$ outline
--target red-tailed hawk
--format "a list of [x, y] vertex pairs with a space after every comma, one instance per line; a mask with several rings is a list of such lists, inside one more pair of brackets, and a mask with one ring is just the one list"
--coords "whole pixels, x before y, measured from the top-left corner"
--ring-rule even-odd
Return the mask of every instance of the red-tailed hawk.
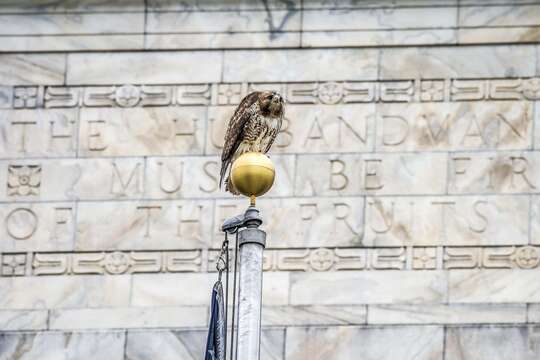
[[[224, 178], [232, 163], [241, 155], [247, 152], [256, 152], [267, 153], [274, 141], [281, 127], [284, 114], [284, 102], [282, 97], [277, 92], [266, 91], [262, 92], [253, 92], [243, 98], [229, 122], [225, 136], [225, 140], [221, 158], [222, 162], [220, 181], [220, 188]], [[230, 179], [230, 170], [226, 182], [226, 190], [236, 195], [240, 194], [234, 187]]]

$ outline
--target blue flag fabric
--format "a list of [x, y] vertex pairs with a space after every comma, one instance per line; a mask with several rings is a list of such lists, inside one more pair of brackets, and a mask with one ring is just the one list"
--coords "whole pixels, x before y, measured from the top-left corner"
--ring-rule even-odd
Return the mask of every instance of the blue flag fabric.
[[213, 287], [211, 305], [211, 314], [205, 356], [205, 360], [225, 360], [225, 334], [226, 334], [224, 314], [224, 306], [223, 289], [221, 281], [218, 280]]

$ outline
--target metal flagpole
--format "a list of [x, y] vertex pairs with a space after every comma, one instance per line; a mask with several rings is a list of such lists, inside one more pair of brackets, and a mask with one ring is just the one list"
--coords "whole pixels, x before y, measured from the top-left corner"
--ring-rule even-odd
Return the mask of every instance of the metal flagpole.
[[239, 232], [239, 288], [238, 311], [237, 350], [237, 360], [259, 360], [260, 354], [261, 314], [262, 298], [262, 278], [263, 252], [266, 242], [266, 233], [262, 230], [258, 228], [262, 223], [258, 209], [251, 205], [246, 212], [244, 220], [246, 228]]
[[[262, 298], [262, 278], [263, 252], [266, 241], [266, 233], [258, 227], [262, 224], [258, 209], [254, 206], [250, 206], [244, 214], [227, 220], [222, 226], [223, 231], [231, 233], [237, 233], [238, 252], [235, 257], [235, 263], [238, 267], [238, 300], [233, 296], [233, 305], [231, 333], [231, 360], [258, 360], [260, 355], [261, 312]], [[234, 281], [233, 294], [236, 294], [236, 281]]]
[[[268, 157], [260, 153], [245, 153], [232, 164], [230, 178], [238, 191], [242, 194], [250, 197], [250, 205], [244, 214], [228, 219], [222, 224], [221, 231], [238, 234], [238, 258], [234, 261], [239, 266], [237, 328], [236, 335], [231, 343], [231, 356], [234, 348], [235, 357], [229, 360], [260, 360], [260, 352], [262, 292], [263, 266], [263, 253], [266, 243], [266, 233], [258, 227], [263, 223], [259, 211], [255, 206], [255, 199], [268, 191], [274, 182], [275, 171], [274, 166]], [[235, 330], [233, 326], [231, 330], [231, 339]], [[233, 309], [233, 322], [235, 316]]]

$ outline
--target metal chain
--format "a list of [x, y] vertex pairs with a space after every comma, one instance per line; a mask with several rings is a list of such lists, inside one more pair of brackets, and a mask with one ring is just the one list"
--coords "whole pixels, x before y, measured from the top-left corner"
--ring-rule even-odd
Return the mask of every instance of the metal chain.
[[228, 270], [228, 244], [227, 233], [225, 233], [225, 240], [223, 241], [221, 249], [220, 248], [220, 253], [216, 262], [216, 268], [218, 272], [218, 280], [221, 281], [222, 273], [225, 270], [229, 271]]

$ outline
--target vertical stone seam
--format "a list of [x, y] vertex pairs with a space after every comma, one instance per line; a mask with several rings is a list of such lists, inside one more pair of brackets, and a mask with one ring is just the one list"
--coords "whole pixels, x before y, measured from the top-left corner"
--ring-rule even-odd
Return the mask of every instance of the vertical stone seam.
[[[219, 244], [216, 238], [218, 230], [221, 236], [223, 236], [223, 242], [225, 236], [221, 231], [220, 223], [218, 225], [216, 219], [217, 213], [216, 209], [217, 205], [216, 198], [211, 201], [212, 210], [211, 208], [212, 217], [210, 223], [211, 228], [210, 239], [210, 245], [205, 249], [201, 250], [201, 259], [203, 262], [201, 265], [201, 269], [206, 268], [205, 270], [208, 271], [209, 255], [209, 251], [216, 243]], [[206, 252], [206, 259], [204, 262], [204, 255], [205, 250]], [[229, 240], [229, 248], [230, 246], [231, 240]], [[220, 191], [219, 187], [217, 191]], [[229, 257], [229, 263], [231, 260]]]
[[[361, 246], [365, 246], [366, 237], [367, 219], [367, 206], [368, 196], [364, 195], [360, 197], [363, 198], [363, 212], [362, 227], [361, 240], [360, 242]], [[366, 322], [367, 320], [367, 312], [366, 314]], [[366, 261], [366, 266], [367, 264], [367, 259]], [[366, 306], [366, 311], [367, 309], [367, 304]]]
[[292, 304], [292, 293], [293, 277], [292, 279], [293, 274], [289, 271], [287, 273], [288, 282], [287, 287], [288, 285], [287, 302], [287, 306], [290, 307], [294, 306], [294, 304]]
[[132, 307], [133, 305], [133, 295], [134, 277], [137, 275], [129, 275], [129, 306]]
[[446, 155], [446, 175], [445, 188], [445, 192], [443, 195], [444, 197], [444, 195], [448, 196], [449, 194], [450, 181], [451, 165], [450, 167], [451, 161], [451, 156], [452, 152], [449, 151]]
[[[372, 138], [373, 143], [371, 151], [372, 154], [376, 153], [378, 149], [378, 124], [380, 118], [379, 116], [379, 112], [380, 108], [379, 104], [375, 101], [373, 105], [374, 107], [373, 131]], [[380, 49], [377, 53], [378, 58], [377, 61], [378, 65], [377, 71], [379, 72], [380, 66], [380, 55], [379, 57]], [[383, 133], [381, 136], [381, 142], [383, 142]], [[379, 76], [379, 73], [377, 75], [377, 80]], [[384, 146], [381, 146], [381, 152], [383, 147]]]
[[284, 327], [284, 331], [283, 333], [284, 339], [282, 353], [282, 359], [285, 360], [286, 360], [286, 356], [287, 342], [287, 335], [288, 327]]
[[[224, 81], [224, 75], [226, 63], [225, 60], [225, 54], [226, 56], [225, 50], [221, 49], [223, 50], [217, 50], [221, 52], [221, 63], [220, 82], [223, 83]], [[216, 86], [217, 86], [217, 84], [213, 85]], [[208, 127], [208, 124], [207, 125]]]
[[[208, 142], [208, 138], [210, 135], [209, 127], [210, 125], [210, 118], [209, 120], [210, 113], [209, 109], [211, 105], [209, 104], [210, 105], [206, 106], [205, 107], [204, 113], [205, 111], [204, 120], [204, 129], [203, 134], [204, 132], [202, 154], [203, 156], [208, 155], [213, 155], [209, 153], [207, 151]], [[198, 129], [195, 129], [195, 133], [196, 131]]]
[[447, 345], [446, 341], [447, 335], [447, 325], [443, 326], [443, 343], [442, 356], [442, 360], [446, 360], [446, 349]]
[[69, 53], [67, 51], [64, 55], [64, 62], [65, 60], [64, 68], [63, 85], [66, 86], [67, 86], [68, 72], [69, 57]]
[[[73, 227], [72, 246], [73, 252], [75, 252], [77, 248], [78, 232], [78, 209], [80, 201], [81, 200], [77, 199], [74, 202], [74, 211], [73, 220], [74, 222]], [[69, 274], [70, 273], [66, 274], [69, 275]]]
[[77, 160], [80, 156], [80, 142], [81, 122], [81, 113], [83, 110], [83, 106], [78, 106], [77, 110], [76, 119], [76, 127], [75, 132], [76, 130], [75, 139], [75, 157]]
[[533, 219], [534, 221], [533, 212], [533, 199], [534, 199], [532, 194], [530, 194], [526, 197], [528, 197], [528, 229], [527, 227], [528, 233], [528, 244], [531, 245], [533, 244], [532, 233]]
[[156, 200], [151, 198], [152, 197], [147, 197], [148, 193], [147, 194], [148, 183], [147, 185], [148, 179], [147, 172], [148, 156], [144, 155], [142, 161], [143, 159], [143, 174], [142, 179], [143, 177], [142, 186], [142, 192], [141, 196], [139, 200], [148, 200], [152, 199], [152, 202], [157, 202]]
[[370, 323], [369, 318], [369, 311], [370, 305], [366, 305], [368, 304], [364, 305], [365, 309], [365, 319], [363, 323], [366, 325], [368, 325]]
[[535, 47], [536, 51], [536, 75], [540, 75], [540, 45], [536, 45]]
[[[538, 109], [538, 105], [540, 101], [536, 100], [538, 101], [533, 101], [532, 107], [533, 111], [532, 115], [531, 136], [532, 136], [531, 145], [531, 152], [535, 153], [536, 139], [536, 118]], [[529, 200], [528, 233], [528, 244], [531, 245], [533, 244], [532, 229], [534, 219], [533, 212], [533, 204], [535, 196], [534, 193], [528, 195]], [[539, 46], [536, 46], [536, 72], [538, 75], [538, 65], [539, 61], [538, 57], [539, 53]], [[527, 317], [528, 315], [528, 305], [527, 307]]]
[[460, 14], [461, 0], [457, 0], [456, 7], [456, 27], [455, 32], [456, 40], [455, 44], [457, 45], [461, 45], [460, 22]]
[[[208, 249], [212, 248], [216, 242], [216, 227], [220, 225], [216, 223], [216, 218], [217, 214], [216, 210], [217, 202], [215, 198], [212, 198], [210, 203], [211, 205], [211, 214], [210, 227], [211, 225], [210, 240], [209, 238], [210, 243], [206, 250], [206, 260], [204, 254], [204, 250], [201, 251], [201, 271], [203, 270], [208, 271]], [[213, 142], [208, 140], [209, 136], [211, 136], [209, 128], [210, 128], [210, 110], [211, 104], [210, 104], [204, 108], [206, 113], [205, 118], [204, 141], [203, 154], [207, 155], [207, 146]], [[217, 192], [219, 193], [221, 190], [216, 177]], [[222, 70], [221, 68], [222, 78], [224, 69], [223, 60], [224, 56], [222, 56]], [[218, 160], [217, 165], [219, 170], [220, 165]], [[212, 122], [212, 126], [214, 126], [216, 122]], [[211, 88], [210, 91], [211, 94]]]
[[[450, 272], [449, 270], [441, 269], [443, 272], [445, 280], [446, 293], [444, 294], [445, 296], [444, 297], [445, 301], [442, 303], [450, 307], [451, 303], [450, 302], [450, 289], [451, 291], [450, 284]], [[444, 255], [444, 251], [443, 249], [443, 253]]]
[[47, 310], [46, 326], [46, 330], [51, 330], [50, 325], [50, 319], [52, 315], [52, 309], [47, 309], [46, 312]]
[[[382, 71], [381, 70], [382, 56], [384, 49], [383, 47], [379, 47], [377, 50], [377, 73], [376, 80], [381, 81], [381, 75]], [[374, 100], [375, 104], [376, 106], [377, 104], [377, 99]]]
[[299, 154], [296, 153], [292, 156], [294, 156], [294, 167], [292, 181], [292, 188], [293, 186], [292, 193], [292, 197], [297, 196], [297, 191], [296, 187], [297, 187], [296, 183], [298, 170], [298, 164], [299, 158], [298, 160]]
[[26, 260], [24, 272], [26, 274], [28, 274], [24, 276], [32, 276], [32, 263], [33, 257], [32, 259], [33, 253], [32, 251], [27, 251], [25, 254]]
[[148, 0], [144, 0], [144, 12], [143, 31], [143, 46], [142, 50], [145, 51], [147, 47], [147, 27], [148, 7]]
[[536, 132], [535, 134], [536, 126], [535, 127], [536, 119], [537, 105], [539, 101], [540, 100], [532, 100], [532, 115], [531, 122], [532, 120], [531, 129], [531, 141], [530, 150], [533, 151], [535, 150], [535, 144]]
[[[73, 218], [73, 235], [71, 240], [72, 242], [72, 248], [74, 252], [77, 248], [77, 232], [79, 221], [79, 199], [76, 199], [74, 205], [75, 205], [73, 211], [74, 211]], [[80, 135], [81, 127], [81, 114], [83, 107], [79, 106], [77, 113], [77, 125], [75, 137], [75, 159], [79, 159], [80, 154], [79, 153]], [[66, 68], [67, 66], [67, 59], [66, 61]]]
[[302, 0], [300, 0], [300, 23], [299, 42], [299, 47], [300, 49], [304, 47], [303, 33], [304, 25], [304, 21], [303, 17], [304, 13], [304, 1]]
[[123, 359], [126, 360], [127, 360], [127, 349], [128, 335], [128, 331], [126, 328], [124, 331], [124, 347], [123, 345], [124, 350], [123, 352], [124, 354]]

